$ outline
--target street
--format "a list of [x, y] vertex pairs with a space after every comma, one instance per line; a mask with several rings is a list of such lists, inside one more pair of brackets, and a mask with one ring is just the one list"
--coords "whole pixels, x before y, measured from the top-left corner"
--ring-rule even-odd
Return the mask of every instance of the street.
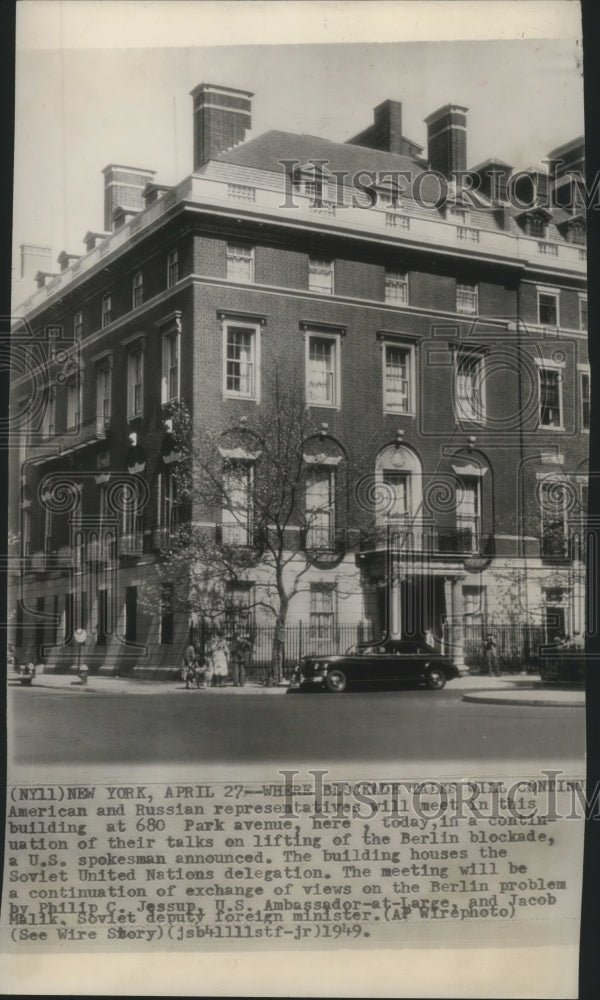
[[169, 689], [163, 694], [138, 692], [121, 696], [100, 691], [86, 692], [13, 687], [8, 690], [9, 729], [15, 762], [27, 766], [69, 763], [90, 764], [175, 764], [179, 762], [242, 763], [266, 761], [279, 764], [284, 762], [423, 761], [560, 760], [583, 760], [585, 747], [585, 716], [580, 708], [513, 705], [471, 704], [462, 701], [463, 691], [448, 686], [444, 691], [410, 690], [348, 692], [342, 695], [245, 693], [238, 697], [216, 691], [201, 692]]

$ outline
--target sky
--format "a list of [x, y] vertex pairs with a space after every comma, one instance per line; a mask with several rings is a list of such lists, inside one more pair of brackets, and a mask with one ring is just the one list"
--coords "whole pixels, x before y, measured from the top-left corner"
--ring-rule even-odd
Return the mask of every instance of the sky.
[[[425, 116], [449, 101], [468, 106], [468, 165], [494, 155], [522, 168], [541, 160], [551, 149], [583, 133], [582, 52], [572, 3], [516, 4], [522, 15], [544, 7], [546, 16], [532, 28], [506, 22], [514, 3], [470, 5], [461, 23], [461, 3], [438, 4], [402, 2], [365, 4], [306, 3], [294, 14], [295, 4], [276, 4], [275, 15], [289, 15], [280, 31], [269, 3], [224, 3], [217, 9], [210, 3], [122, 3], [48, 0], [34, 18], [37, 3], [19, 4], [27, 11], [18, 24], [17, 50], [13, 259], [17, 261], [19, 244], [29, 242], [52, 246], [53, 261], [63, 249], [80, 254], [85, 231], [103, 229], [103, 167], [112, 161], [157, 170], [157, 180], [169, 184], [181, 180], [192, 171], [192, 87], [203, 81], [253, 91], [253, 135], [272, 128], [312, 134], [342, 141], [371, 124], [373, 107], [388, 97], [403, 102], [403, 134], [426, 146]], [[500, 40], [433, 40], [435, 35], [478, 34], [474, 9], [482, 7], [488, 11], [487, 34], [507, 36]], [[315, 12], [322, 15], [312, 32], [304, 29]], [[234, 45], [241, 36], [263, 44]], [[491, 18], [492, 7], [506, 14], [502, 21]], [[250, 16], [250, 30], [243, 31], [243, 16]]]

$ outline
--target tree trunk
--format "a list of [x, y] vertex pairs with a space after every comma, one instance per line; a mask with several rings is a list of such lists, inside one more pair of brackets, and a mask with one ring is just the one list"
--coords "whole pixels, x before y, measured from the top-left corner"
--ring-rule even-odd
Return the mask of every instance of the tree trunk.
[[281, 607], [276, 620], [275, 629], [272, 646], [272, 653], [269, 677], [268, 682], [270, 686], [275, 686], [279, 684], [283, 677], [284, 654], [285, 628], [287, 616], [287, 606]]

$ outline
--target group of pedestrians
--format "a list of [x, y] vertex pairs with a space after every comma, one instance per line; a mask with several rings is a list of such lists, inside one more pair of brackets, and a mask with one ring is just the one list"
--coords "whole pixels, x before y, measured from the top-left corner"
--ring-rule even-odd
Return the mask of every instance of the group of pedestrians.
[[233, 686], [242, 688], [245, 684], [247, 666], [252, 643], [243, 634], [236, 635], [228, 642], [222, 630], [217, 630], [205, 645], [203, 656], [191, 642], [185, 653], [182, 668], [182, 675], [187, 689], [205, 690], [210, 687], [223, 687], [231, 674]]

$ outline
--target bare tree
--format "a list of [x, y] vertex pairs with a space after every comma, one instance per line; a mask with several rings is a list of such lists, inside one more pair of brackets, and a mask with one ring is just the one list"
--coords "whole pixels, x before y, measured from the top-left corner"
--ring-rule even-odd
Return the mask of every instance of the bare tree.
[[[268, 609], [275, 625], [271, 664], [271, 681], [278, 684], [282, 675], [282, 637], [292, 600], [308, 586], [305, 577], [316, 561], [334, 569], [343, 556], [347, 540], [350, 474], [341, 446], [329, 435], [327, 425], [320, 423], [306, 404], [303, 391], [285, 382], [276, 369], [264, 389], [265, 402], [220, 434], [193, 434], [188, 412], [181, 404], [172, 412], [172, 430], [176, 460], [170, 465], [178, 485], [170, 531], [165, 536], [157, 576], [160, 585], [167, 583], [175, 606], [197, 614], [203, 620], [219, 619], [231, 606], [231, 592], [255, 571], [261, 579], [253, 605]], [[146, 602], [156, 600], [146, 593]]]

